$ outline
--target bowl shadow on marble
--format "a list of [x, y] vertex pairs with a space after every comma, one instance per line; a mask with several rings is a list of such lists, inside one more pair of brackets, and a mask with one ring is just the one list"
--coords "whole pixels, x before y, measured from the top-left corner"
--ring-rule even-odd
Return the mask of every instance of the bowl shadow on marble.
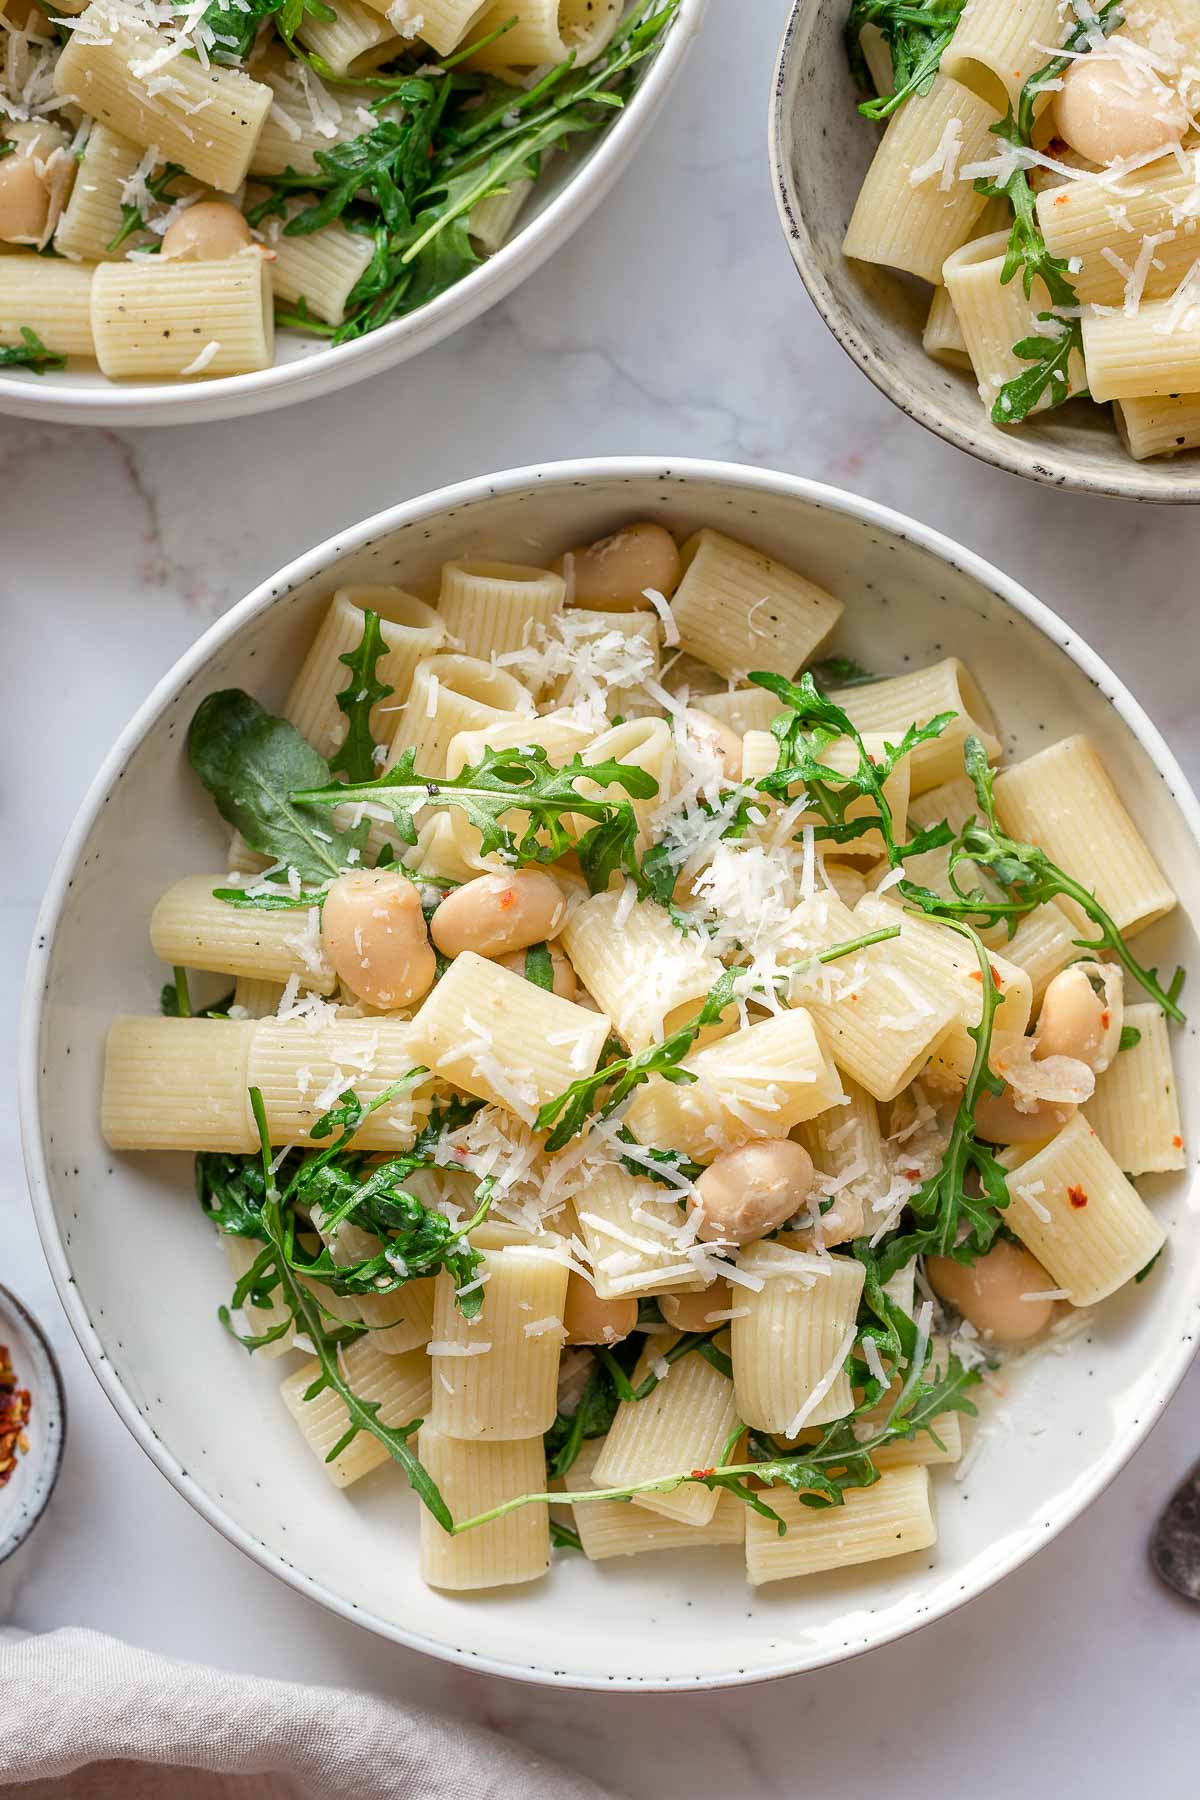
[[921, 347], [930, 289], [898, 272], [844, 258], [840, 247], [880, 131], [856, 111], [858, 96], [845, 52], [843, 30], [850, 0], [795, 0], [780, 48], [772, 89], [769, 120], [769, 148], [776, 203], [793, 261], [818, 312], [842, 348], [874, 385], [910, 419], [978, 459], [1046, 486], [1109, 497], [1168, 504], [1200, 504], [1200, 454], [1137, 464], [1126, 452], [1109, 409], [1081, 400], [1008, 430], [990, 423], [970, 374], [934, 362]]

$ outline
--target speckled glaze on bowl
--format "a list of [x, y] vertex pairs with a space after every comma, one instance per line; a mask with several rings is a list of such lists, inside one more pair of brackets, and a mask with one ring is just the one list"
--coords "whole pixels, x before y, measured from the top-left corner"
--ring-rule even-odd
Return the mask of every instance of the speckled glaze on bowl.
[[64, 1454], [67, 1416], [64, 1386], [57, 1357], [41, 1325], [12, 1291], [0, 1285], [0, 1343], [8, 1347], [17, 1384], [31, 1393], [31, 1410], [27, 1429], [28, 1451], [18, 1456], [16, 1467], [0, 1491], [0, 1564], [6, 1561], [25, 1542], [42, 1517], [56, 1485]]
[[1125, 499], [1174, 504], [1200, 504], [1200, 452], [1144, 463], [1134, 462], [1118, 438], [1111, 408], [1080, 401], [1009, 430], [991, 424], [970, 373], [945, 367], [925, 354], [921, 341], [931, 293], [927, 286], [895, 271], [844, 258], [840, 246], [881, 129], [860, 116], [842, 35], [850, 0], [796, 0], [781, 45], [773, 82], [769, 124], [770, 159], [777, 206], [792, 256], [815, 307], [838, 342], [869, 379], [911, 419], [978, 459], [1048, 486]]
[[[214, 1318], [231, 1285], [225, 1255], [195, 1202], [187, 1157], [113, 1154], [100, 1139], [98, 1113], [104, 1038], [115, 1011], [156, 1010], [163, 974], [148, 945], [152, 905], [180, 875], [222, 867], [228, 836], [184, 763], [183, 737], [197, 702], [212, 689], [241, 684], [278, 706], [334, 587], [397, 581], [422, 593], [448, 557], [547, 558], [636, 518], [654, 517], [682, 536], [708, 523], [795, 564], [848, 602], [837, 646], [884, 671], [958, 652], [968, 660], [1002, 723], [1006, 748], [1023, 754], [1076, 729], [1093, 737], [1180, 896], [1182, 911], [1137, 941], [1149, 961], [1199, 963], [1192, 919], [1200, 918], [1200, 811], [1164, 741], [1113, 673], [1037, 600], [987, 563], [929, 529], [864, 499], [790, 476], [711, 462], [613, 458], [505, 472], [398, 505], [304, 555], [219, 620], [165, 678], [126, 728], [92, 784], [49, 885], [29, 966], [19, 1059], [22, 1119], [30, 1191], [47, 1258], [71, 1323], [106, 1393], [146, 1453], [205, 1518], [269, 1570], [332, 1610], [394, 1640], [469, 1666], [559, 1686], [661, 1690], [739, 1684], [822, 1666], [899, 1637], [967, 1600], [1031, 1556], [1098, 1494], [1150, 1430], [1193, 1355], [1200, 1318], [1200, 1195], [1194, 1170], [1145, 1182], [1145, 1192], [1173, 1237], [1152, 1279], [1101, 1308], [1087, 1336], [1012, 1373], [1003, 1429], [990, 1429], [965, 1479], [939, 1478], [937, 1550], [838, 1574], [749, 1591], [738, 1551], [684, 1552], [598, 1564], [562, 1557], [546, 1581], [475, 1596], [430, 1592], [417, 1575], [417, 1502], [390, 1466], [343, 1494], [326, 1483], [277, 1396], [281, 1365], [248, 1357]], [[1189, 1143], [1197, 1137], [1200, 1043], [1191, 1029], [1174, 1037]], [[129, 1245], [137, 1244], [138, 1280], [129, 1280]]]
[[554, 159], [539, 183], [510, 240], [461, 281], [427, 305], [355, 341], [337, 347], [290, 330], [277, 336], [275, 362], [270, 369], [212, 380], [140, 383], [110, 381], [95, 369], [70, 368], [41, 375], [0, 373], [0, 413], [45, 422], [117, 427], [188, 424], [258, 414], [336, 391], [389, 369], [433, 347], [508, 296], [576, 232], [618, 180], [663, 104], [702, 22], [708, 0], [681, 0], [680, 12], [657, 53], [644, 64], [636, 90], [612, 124], [577, 150]]

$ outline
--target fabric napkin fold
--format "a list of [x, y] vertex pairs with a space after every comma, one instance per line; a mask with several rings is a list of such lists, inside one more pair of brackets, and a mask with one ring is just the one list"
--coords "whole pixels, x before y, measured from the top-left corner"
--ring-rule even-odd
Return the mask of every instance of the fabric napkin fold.
[[0, 1787], [19, 1785], [23, 1795], [66, 1800], [460, 1800], [614, 1800], [594, 1784], [488, 1731], [359, 1692], [257, 1678], [177, 1661], [87, 1630], [70, 1629], [0, 1644]]

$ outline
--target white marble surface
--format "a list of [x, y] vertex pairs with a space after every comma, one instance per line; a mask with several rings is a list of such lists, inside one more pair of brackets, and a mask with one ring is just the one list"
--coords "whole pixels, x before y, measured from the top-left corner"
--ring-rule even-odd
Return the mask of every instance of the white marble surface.
[[[0, 1079], [12, 1094], [12, 1026], [37, 900], [61, 838], [99, 758], [153, 680], [233, 600], [301, 549], [390, 501], [487, 469], [600, 451], [689, 452], [783, 467], [859, 490], [938, 525], [1007, 568], [1077, 625], [1146, 703], [1195, 779], [1200, 777], [1200, 729], [1194, 727], [1200, 515], [1094, 502], [1040, 490], [961, 458], [894, 413], [835, 348], [806, 302], [776, 223], [766, 167], [765, 124], [771, 66], [787, 0], [712, 0], [706, 33], [667, 112], [623, 185], [570, 247], [505, 306], [424, 360], [338, 398], [254, 420], [124, 436], [0, 421], [0, 760], [7, 871], [3, 884]], [[26, 1206], [12, 1105], [0, 1117], [0, 1274], [42, 1315], [64, 1361], [72, 1409], [67, 1468], [41, 1531], [0, 1573], [0, 1620], [35, 1629], [85, 1623], [170, 1652], [276, 1675], [358, 1684], [439, 1705], [497, 1726], [634, 1796], [675, 1800], [736, 1790], [756, 1800], [805, 1792], [924, 1794], [932, 1778], [967, 1779], [978, 1800], [1079, 1793], [1089, 1766], [1097, 1794], [1137, 1787], [1168, 1800], [1193, 1794], [1200, 1725], [1195, 1699], [1200, 1616], [1157, 1586], [1144, 1550], [1153, 1513], [1200, 1449], [1200, 1369], [1130, 1468], [1070, 1533], [995, 1591], [913, 1639], [841, 1668], [751, 1691], [663, 1699], [544, 1692], [430, 1663], [326, 1616], [246, 1561], [197, 1518], [143, 1457], [110, 1411], [61, 1317]]]

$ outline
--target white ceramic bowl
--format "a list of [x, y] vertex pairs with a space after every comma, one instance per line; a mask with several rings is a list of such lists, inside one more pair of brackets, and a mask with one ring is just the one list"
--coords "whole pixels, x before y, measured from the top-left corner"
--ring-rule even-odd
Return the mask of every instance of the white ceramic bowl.
[[275, 363], [270, 369], [206, 382], [112, 383], [97, 371], [68, 370], [41, 375], [0, 373], [0, 413], [46, 422], [117, 427], [184, 424], [257, 414], [323, 395], [378, 374], [434, 346], [505, 298], [572, 236], [612, 188], [651, 126], [699, 29], [708, 0], [681, 0], [680, 12], [657, 53], [643, 65], [635, 92], [607, 129], [580, 140], [580, 150], [552, 159], [511, 239], [469, 275], [431, 303], [354, 342], [337, 347], [290, 330], [277, 334]]
[[[416, 1569], [417, 1503], [390, 1468], [343, 1494], [328, 1487], [275, 1395], [279, 1364], [256, 1365], [221, 1329], [213, 1314], [229, 1288], [224, 1254], [193, 1200], [186, 1158], [112, 1155], [99, 1138], [98, 1109], [103, 1039], [113, 1012], [155, 1008], [163, 972], [150, 951], [146, 924], [155, 899], [180, 874], [220, 866], [227, 835], [184, 763], [183, 736], [196, 703], [212, 689], [240, 683], [278, 704], [335, 585], [395, 581], [419, 586], [447, 556], [551, 554], [630, 519], [651, 514], [683, 534], [706, 522], [751, 540], [814, 576], [849, 602], [840, 643], [877, 669], [962, 652], [995, 705], [1009, 746], [1026, 752], [1069, 730], [1091, 733], [1177, 887], [1185, 911], [1138, 950], [1196, 964], [1197, 944], [1186, 917], [1200, 918], [1200, 813], [1163, 740], [1111, 671], [1035, 599], [986, 563], [931, 531], [863, 499], [792, 477], [728, 465], [619, 458], [519, 470], [463, 484], [384, 512], [308, 553], [224, 616], [159, 685], [122, 735], [91, 788], [51, 881], [31, 958], [21, 1050], [22, 1109], [31, 1193], [48, 1259], [73, 1326], [107, 1394], [148, 1455], [200, 1512], [246, 1552], [300, 1590], [386, 1636], [448, 1658], [514, 1676], [572, 1686], [664, 1688], [744, 1682], [819, 1666], [893, 1638], [963, 1602], [1030, 1556], [1100, 1491], [1149, 1430], [1193, 1355], [1200, 1296], [1200, 1222], [1191, 1175], [1145, 1183], [1173, 1239], [1153, 1278], [1100, 1310], [1092, 1333], [1014, 1375], [1006, 1413], [1015, 1430], [990, 1433], [966, 1481], [938, 1477], [940, 1540], [937, 1551], [842, 1575], [748, 1591], [736, 1552], [644, 1557], [596, 1566], [563, 1557], [545, 1582], [473, 1598], [425, 1590]], [[1175, 1035], [1185, 1107], [1200, 1086], [1200, 1042], [1191, 1031]]]
[[1200, 503], [1200, 452], [1138, 464], [1128, 454], [1114, 430], [1112, 409], [1081, 400], [1008, 430], [991, 424], [970, 373], [942, 366], [923, 352], [922, 337], [931, 290], [923, 283], [891, 270], [845, 259], [840, 247], [880, 131], [855, 111], [859, 97], [849, 69], [843, 34], [851, 0], [795, 0], [781, 45], [773, 83], [769, 126], [770, 154], [776, 201], [792, 257], [816, 308], [838, 342], [868, 378], [909, 417], [961, 449], [1000, 468], [1050, 486], [1135, 500], [1187, 504]]

